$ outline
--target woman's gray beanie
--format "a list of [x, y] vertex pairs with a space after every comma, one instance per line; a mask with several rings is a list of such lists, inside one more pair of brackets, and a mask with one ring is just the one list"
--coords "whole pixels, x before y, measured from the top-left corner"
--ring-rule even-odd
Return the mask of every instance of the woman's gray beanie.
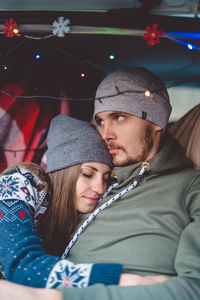
[[68, 167], [78, 164], [91, 161], [104, 163], [112, 167], [112, 158], [107, 149], [105, 143], [93, 125], [87, 122], [83, 121], [64, 115], [58, 115], [52, 119], [48, 133], [47, 138], [47, 168], [46, 172], [48, 173]]
[[163, 82], [154, 74], [145, 68], [141, 67], [128, 67], [126, 68], [117, 70], [107, 75], [102, 81], [98, 87], [96, 93], [95, 99], [94, 118], [97, 113], [110, 110], [125, 112], [147, 120], [161, 126], [162, 128], [166, 127], [172, 109], [169, 100], [169, 96], [166, 88]]

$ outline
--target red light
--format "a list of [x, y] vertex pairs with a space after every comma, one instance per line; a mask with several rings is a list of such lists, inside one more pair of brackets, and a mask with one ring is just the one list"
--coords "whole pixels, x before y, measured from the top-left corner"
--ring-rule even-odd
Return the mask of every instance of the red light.
[[85, 73], [81, 73], [81, 77], [84, 78], [85, 77]]

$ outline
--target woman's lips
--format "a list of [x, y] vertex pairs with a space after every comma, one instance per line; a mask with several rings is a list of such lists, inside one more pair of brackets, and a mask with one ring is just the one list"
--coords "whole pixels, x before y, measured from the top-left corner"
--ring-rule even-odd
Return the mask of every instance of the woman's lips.
[[84, 198], [92, 202], [98, 202], [99, 198], [95, 198], [84, 196]]

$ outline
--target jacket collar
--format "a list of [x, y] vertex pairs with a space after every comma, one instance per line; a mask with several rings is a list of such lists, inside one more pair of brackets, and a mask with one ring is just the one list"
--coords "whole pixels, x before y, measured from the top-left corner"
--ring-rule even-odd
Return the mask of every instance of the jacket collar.
[[[149, 175], [158, 173], [167, 172], [174, 170], [189, 168], [193, 167], [192, 163], [189, 159], [185, 157], [184, 152], [180, 145], [178, 143], [169, 133], [165, 133], [161, 142], [161, 148], [159, 152], [152, 158], [148, 162], [150, 165], [150, 169], [146, 172], [146, 176], [148, 173]], [[118, 184], [121, 185], [121, 184], [125, 185], [129, 182], [132, 181], [135, 176], [137, 176], [137, 172], [141, 169], [142, 162], [138, 162], [140, 163], [135, 163], [127, 166], [121, 167], [115, 167], [113, 171], [117, 178]]]

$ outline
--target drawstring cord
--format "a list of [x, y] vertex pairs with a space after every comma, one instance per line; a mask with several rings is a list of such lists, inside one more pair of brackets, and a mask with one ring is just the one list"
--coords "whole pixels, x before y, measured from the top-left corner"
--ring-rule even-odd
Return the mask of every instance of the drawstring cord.
[[[149, 168], [149, 163], [147, 162], [143, 162], [142, 165], [141, 169], [138, 172], [137, 176], [134, 180], [132, 184], [127, 188], [122, 191], [113, 197], [105, 203], [98, 208], [92, 213], [90, 215], [84, 222], [76, 232], [66, 248], [62, 256], [62, 260], [66, 258], [68, 253], [76, 241], [83, 231], [94, 218], [103, 210], [121, 197], [128, 192], [133, 189], [137, 186], [140, 180], [140, 179], [143, 175]], [[104, 194], [99, 201], [99, 202], [104, 198], [110, 193], [112, 189], [118, 185], [118, 183], [115, 183], [111, 185]]]

